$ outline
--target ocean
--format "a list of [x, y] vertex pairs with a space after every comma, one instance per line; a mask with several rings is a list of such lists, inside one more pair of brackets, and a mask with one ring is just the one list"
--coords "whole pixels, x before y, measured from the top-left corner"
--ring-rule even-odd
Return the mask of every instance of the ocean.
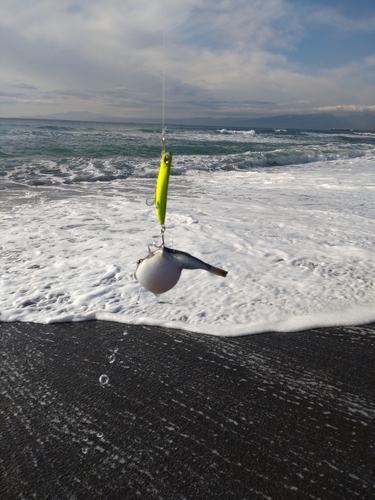
[[226, 279], [200, 270], [184, 270], [178, 284], [169, 292], [156, 296], [144, 289], [134, 277], [137, 262], [160, 242], [160, 228], [153, 203], [161, 146], [161, 126], [42, 120], [0, 119], [0, 321], [45, 323], [97, 320], [170, 327], [215, 335], [235, 336], [272, 331], [287, 332], [323, 326], [356, 325], [375, 322], [375, 133], [348, 131], [315, 131], [169, 126], [166, 131], [167, 150], [173, 154], [166, 222], [165, 245], [188, 253], [228, 272]]

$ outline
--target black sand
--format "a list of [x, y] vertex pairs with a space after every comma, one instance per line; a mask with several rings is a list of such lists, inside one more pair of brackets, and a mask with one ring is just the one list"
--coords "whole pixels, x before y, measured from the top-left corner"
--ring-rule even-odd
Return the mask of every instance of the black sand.
[[[375, 326], [320, 329], [290, 334], [265, 334], [236, 338], [219, 338], [166, 329], [99, 322], [48, 325], [0, 323], [1, 360], [0, 412], [0, 495], [1, 499], [214, 499], [375, 499]], [[101, 386], [98, 378], [105, 373], [110, 383]]]

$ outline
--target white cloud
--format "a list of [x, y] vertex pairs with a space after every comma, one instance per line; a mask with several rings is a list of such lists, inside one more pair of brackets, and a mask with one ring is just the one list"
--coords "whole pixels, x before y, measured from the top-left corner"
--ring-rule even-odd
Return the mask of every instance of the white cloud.
[[366, 106], [356, 105], [338, 105], [334, 106], [326, 106], [318, 107], [314, 108], [313, 112], [318, 112], [337, 113], [335, 114], [353, 112], [351, 113], [358, 112], [368, 112], [375, 113], [375, 105]]
[[327, 7], [316, 11], [309, 16], [309, 20], [315, 22], [332, 27], [340, 31], [347, 32], [356, 32], [365, 33], [375, 31], [375, 14], [369, 16], [357, 18], [349, 18], [342, 13], [331, 8]]
[[[2, 0], [0, 7], [1, 52], [2, 66], [0, 84], [3, 91], [0, 114], [6, 116], [5, 106], [11, 104], [21, 114], [34, 114], [43, 106], [51, 111], [85, 110], [130, 116], [157, 116], [161, 113], [162, 75], [164, 69], [166, 88], [166, 110], [169, 116], [206, 115], [277, 112], [285, 102], [310, 101], [311, 105], [348, 104], [353, 95], [370, 96], [369, 91], [358, 74], [372, 69], [375, 55], [343, 67], [308, 75], [289, 62], [288, 54], [296, 51], [304, 32], [306, 20], [295, 2], [284, 0], [157, 0], [84, 0], [74, 2], [67, 0]], [[315, 22], [338, 23], [342, 17], [334, 10], [317, 11], [311, 18]], [[351, 91], [354, 80], [358, 86], [356, 94]], [[165, 59], [163, 55], [163, 26], [165, 39]]]
[[369, 56], [365, 57], [364, 62], [366, 67], [371, 67], [375, 66], [375, 55], [371, 55], [373, 56]]

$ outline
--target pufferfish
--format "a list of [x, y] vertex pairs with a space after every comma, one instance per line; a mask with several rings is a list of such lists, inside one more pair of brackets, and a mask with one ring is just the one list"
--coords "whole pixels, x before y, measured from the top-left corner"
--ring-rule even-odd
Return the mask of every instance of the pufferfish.
[[141, 285], [149, 291], [155, 294], [165, 293], [174, 287], [177, 283], [181, 275], [182, 269], [202, 269], [219, 276], [226, 277], [227, 271], [221, 269], [210, 265], [197, 258], [194, 257], [188, 253], [182, 251], [171, 249], [164, 246], [153, 252], [149, 249], [149, 255], [143, 259], [140, 259], [137, 263], [137, 268], [134, 276], [139, 281]]

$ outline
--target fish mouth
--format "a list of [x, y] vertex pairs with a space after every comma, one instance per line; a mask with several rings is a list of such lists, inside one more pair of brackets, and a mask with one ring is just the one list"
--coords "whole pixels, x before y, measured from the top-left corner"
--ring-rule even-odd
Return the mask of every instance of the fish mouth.
[[135, 275], [133, 275], [136, 280], [138, 280], [137, 277], [137, 271], [139, 266], [143, 261], [145, 259], [139, 259], [137, 262], [136, 272], [135, 270], [134, 274]]

